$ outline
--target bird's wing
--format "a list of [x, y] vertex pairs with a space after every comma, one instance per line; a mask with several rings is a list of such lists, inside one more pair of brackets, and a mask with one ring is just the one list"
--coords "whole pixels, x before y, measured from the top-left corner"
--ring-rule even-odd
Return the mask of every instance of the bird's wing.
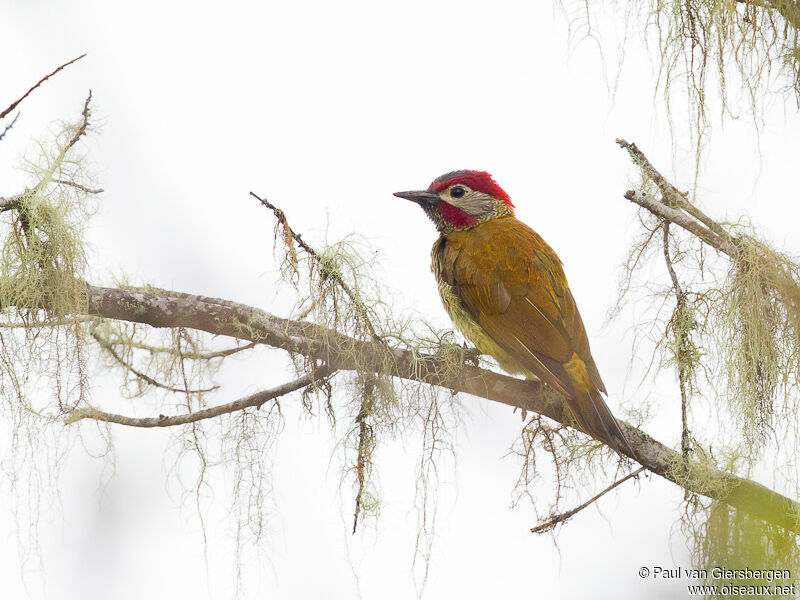
[[451, 243], [446, 244], [441, 255], [441, 275], [451, 286], [467, 312], [496, 343], [520, 361], [524, 366], [567, 398], [575, 398], [574, 381], [566, 368], [576, 354], [585, 365], [591, 388], [606, 392], [591, 355], [584, 326], [557, 256], [539, 235], [512, 216], [484, 223], [468, 232], [456, 232]]

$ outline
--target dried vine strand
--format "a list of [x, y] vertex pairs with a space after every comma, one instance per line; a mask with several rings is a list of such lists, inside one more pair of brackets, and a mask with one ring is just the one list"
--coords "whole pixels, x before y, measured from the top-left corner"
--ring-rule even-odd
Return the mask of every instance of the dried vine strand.
[[[686, 327], [678, 324], [677, 336], [678, 334], [677, 347], [675, 351], [681, 400], [681, 447], [684, 463], [684, 470], [688, 469], [688, 464], [690, 448], [690, 434], [687, 415], [688, 395], [687, 389], [688, 381], [687, 365], [688, 360], [689, 332]], [[671, 258], [669, 246], [670, 239], [669, 222], [665, 221], [662, 226], [663, 230], [663, 251], [666, 264], [676, 297], [676, 305], [672, 319], [675, 327], [674, 320], [685, 321], [687, 296], [679, 281]]]

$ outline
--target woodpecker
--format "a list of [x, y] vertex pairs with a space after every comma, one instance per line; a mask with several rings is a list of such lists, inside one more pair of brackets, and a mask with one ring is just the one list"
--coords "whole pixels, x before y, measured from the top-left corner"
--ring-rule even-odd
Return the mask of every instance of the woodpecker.
[[432, 247], [432, 268], [444, 306], [454, 324], [481, 352], [492, 356], [506, 372], [539, 378], [563, 397], [576, 423], [584, 432], [606, 443], [620, 454], [636, 455], [602, 397], [607, 392], [591, 354], [587, 335], [558, 256], [538, 234], [515, 217], [511, 198], [486, 171], [460, 170], [447, 173], [435, 179], [426, 190], [398, 192], [393, 195], [417, 203], [434, 223], [440, 235]]

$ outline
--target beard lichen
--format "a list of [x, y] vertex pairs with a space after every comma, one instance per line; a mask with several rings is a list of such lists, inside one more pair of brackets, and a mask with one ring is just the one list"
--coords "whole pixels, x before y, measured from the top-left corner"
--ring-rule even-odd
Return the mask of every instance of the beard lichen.
[[[721, 356], [725, 365], [729, 399], [735, 406], [745, 436], [755, 447], [762, 444], [771, 436], [779, 440], [789, 435], [797, 441], [797, 416], [800, 409], [800, 317], [798, 313], [800, 270], [795, 262], [756, 238], [748, 228], [742, 228], [737, 237], [737, 255], [728, 276], [726, 289], [722, 291], [720, 309], [718, 314]], [[786, 428], [792, 422], [794, 427]]]
[[[436, 376], [443, 378], [456, 376], [468, 360], [463, 348], [457, 345], [452, 332], [438, 331], [412, 315], [394, 315], [388, 300], [389, 293], [376, 276], [374, 254], [360, 237], [352, 236], [316, 251], [291, 229], [283, 212], [259, 198], [276, 216], [275, 240], [284, 279], [292, 286], [297, 299], [292, 318], [315, 324], [322, 345], [333, 357], [347, 355], [350, 374], [339, 374], [344, 400], [331, 405], [329, 395], [324, 407], [333, 428], [345, 431], [338, 444], [343, 461], [341, 485], [353, 485], [352, 533], [368, 520], [377, 518], [380, 512], [380, 491], [375, 475], [380, 447], [387, 442], [412, 436], [420, 446], [417, 466], [415, 503], [418, 519], [412, 567], [419, 592], [424, 589], [435, 530], [436, 494], [442, 460], [453, 457], [451, 436], [459, 421], [459, 404], [456, 396], [429, 383], [396, 378], [396, 349], [408, 350], [412, 356], [411, 369], [423, 380], [433, 372], [429, 363], [433, 355], [436, 360]], [[370, 344], [340, 343], [342, 333]], [[307, 369], [308, 358], [296, 357], [298, 369]]]
[[[59, 471], [72, 445], [80, 436], [64, 431], [60, 417], [87, 400], [89, 386], [87, 367], [89, 357], [84, 326], [87, 321], [74, 315], [86, 313], [87, 298], [82, 278], [87, 272], [87, 258], [83, 234], [86, 222], [95, 209], [94, 190], [77, 142], [86, 134], [90, 113], [87, 99], [81, 120], [73, 124], [61, 124], [53, 140], [36, 143], [36, 149], [23, 159], [22, 167], [30, 176], [31, 184], [23, 193], [4, 199], [0, 207], [0, 374], [0, 414], [9, 430], [5, 436], [4, 460], [0, 461], [10, 492], [16, 518], [20, 559], [24, 574], [29, 562], [41, 559], [38, 538], [39, 515], [58, 503]], [[110, 450], [101, 431], [99, 455], [108, 455]]]

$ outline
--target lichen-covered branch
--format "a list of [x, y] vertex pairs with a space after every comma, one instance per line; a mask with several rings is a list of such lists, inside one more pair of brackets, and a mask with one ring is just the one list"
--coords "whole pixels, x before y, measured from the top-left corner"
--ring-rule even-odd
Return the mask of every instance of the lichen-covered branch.
[[[544, 415], [560, 423], [571, 425], [571, 420], [561, 400], [550, 393], [538, 381], [524, 381], [466, 364], [456, 374], [446, 367], [446, 358], [434, 355], [418, 355], [407, 350], [359, 340], [313, 324], [279, 318], [260, 309], [224, 300], [184, 294], [157, 293], [86, 285], [88, 313], [106, 318], [146, 324], [156, 327], [186, 327], [265, 344], [316, 359], [336, 370], [372, 368], [384, 374], [439, 386], [458, 392], [463, 392]], [[637, 455], [634, 459], [649, 470], [691, 491], [717, 499], [800, 535], [800, 504], [753, 481], [695, 463], [689, 465], [688, 474], [676, 466], [683, 463], [680, 453], [662, 444], [644, 432], [623, 422], [619, 423]], [[386, 360], [385, 352], [392, 353], [391, 360]]]
[[[678, 225], [704, 242], [730, 258], [736, 263], [742, 262], [741, 240], [731, 233], [722, 225], [709, 217], [687, 199], [687, 195], [682, 193], [659, 173], [636, 144], [618, 138], [615, 142], [627, 151], [636, 165], [641, 168], [644, 174], [655, 183], [661, 194], [660, 200], [640, 191], [630, 190], [625, 192], [624, 197], [644, 208], [657, 217]], [[785, 304], [800, 312], [800, 287], [793, 277], [787, 272], [784, 266], [772, 261], [771, 268], [763, 269], [763, 275], [768, 283], [780, 293]], [[769, 262], [769, 257], [761, 257]]]

